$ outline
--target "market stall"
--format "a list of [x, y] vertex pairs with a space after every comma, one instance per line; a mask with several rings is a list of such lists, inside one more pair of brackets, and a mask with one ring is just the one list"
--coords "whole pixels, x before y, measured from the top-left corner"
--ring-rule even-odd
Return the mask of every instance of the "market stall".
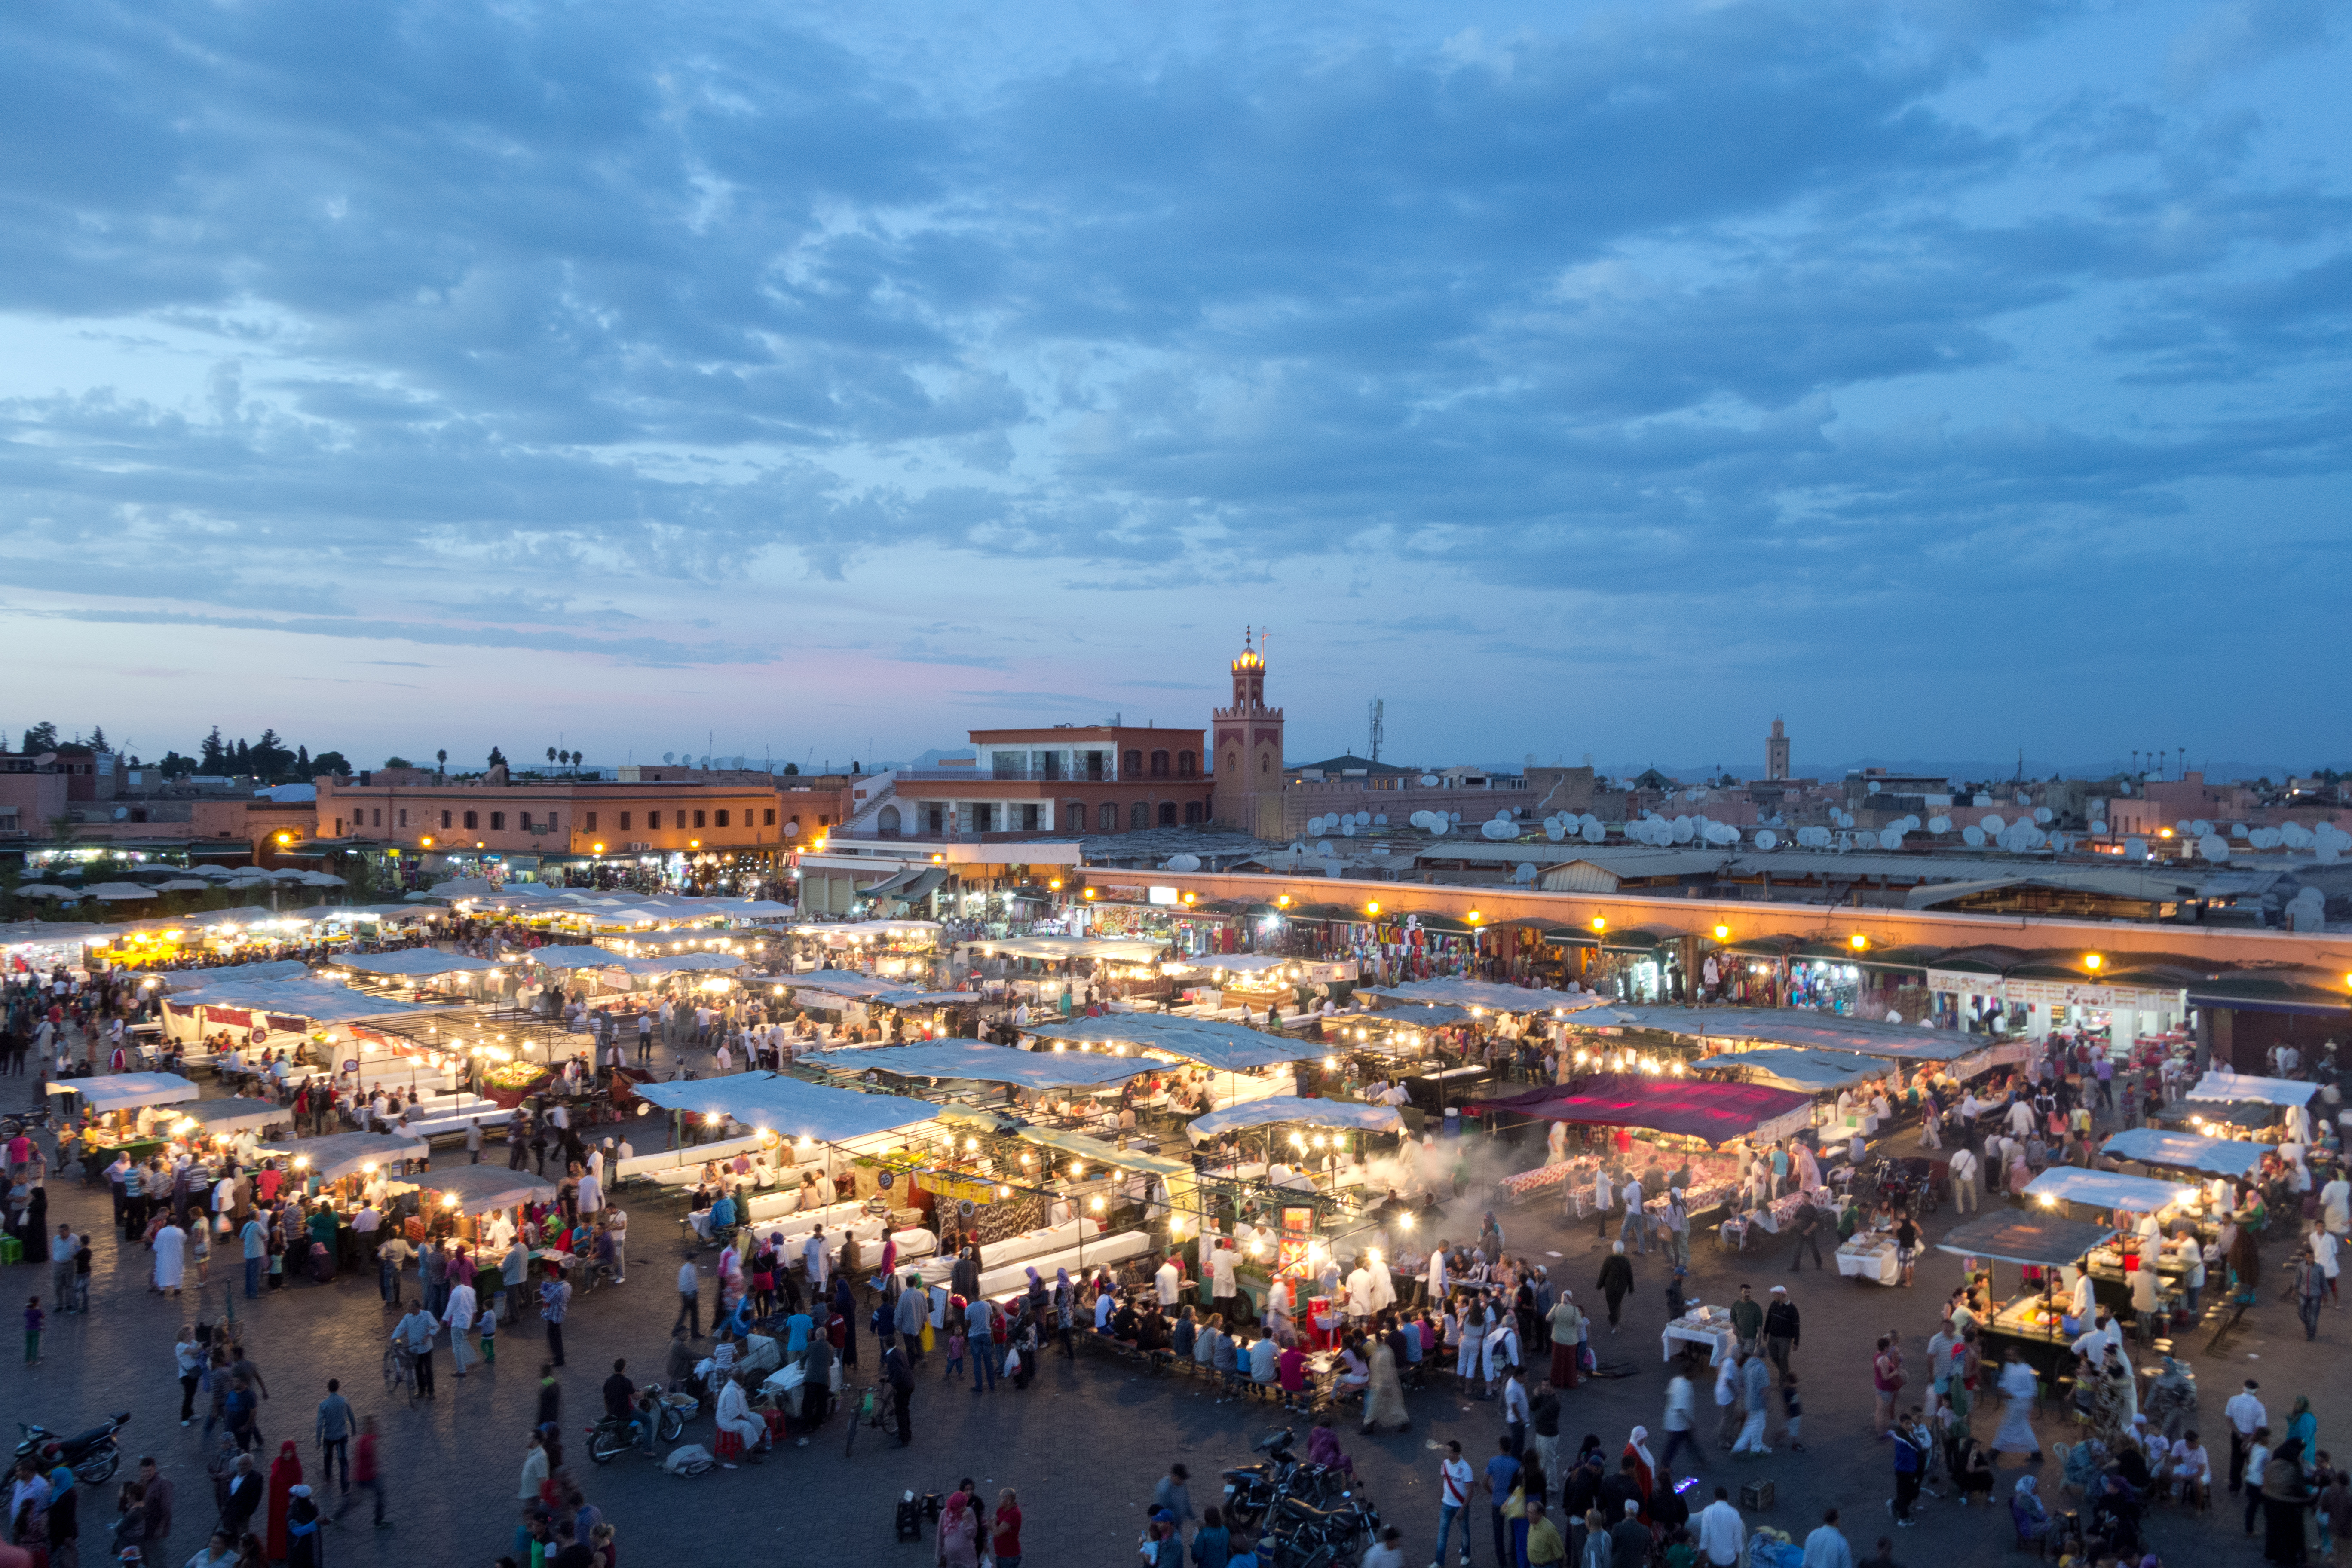
[[2186, 1092], [2188, 1100], [2223, 1103], [2254, 1103], [2284, 1109], [2290, 1132], [2297, 1142], [2308, 1144], [2314, 1136], [2308, 1104], [2321, 1088], [2316, 1082], [2252, 1076], [2220, 1070], [2210, 1070]]
[[435, 1231], [481, 1247], [488, 1238], [501, 1247], [523, 1229], [524, 1211], [531, 1205], [553, 1205], [559, 1194], [558, 1184], [530, 1173], [485, 1163], [417, 1173], [409, 1180], [419, 1192], [422, 1213]]
[[201, 1161], [234, 1153], [243, 1160], [249, 1160], [257, 1149], [268, 1129], [285, 1126], [291, 1119], [290, 1109], [268, 1100], [236, 1097], [226, 1099], [177, 1102], [173, 1110], [170, 1131]]
[[118, 1150], [141, 1160], [163, 1144], [174, 1117], [163, 1109], [196, 1100], [200, 1092], [195, 1084], [170, 1073], [130, 1073], [49, 1081], [45, 1089], [63, 1117], [86, 1116], [84, 1169], [93, 1173], [110, 1163]]
[[2017, 1298], [1996, 1305], [1979, 1328], [1986, 1341], [1981, 1352], [1987, 1363], [1997, 1365], [2011, 1344], [2042, 1378], [2053, 1381], [2072, 1372], [2072, 1345], [2080, 1330], [2069, 1333], [2066, 1324], [2075, 1268], [2113, 1234], [2108, 1226], [2033, 1213], [1995, 1212], [1956, 1225], [1937, 1245], [1937, 1250], [1961, 1258], [1972, 1279], [1980, 1277], [1990, 1290], [1992, 1262], [2011, 1262], [2025, 1271]]
[[265, 1151], [288, 1155], [295, 1168], [325, 1185], [395, 1166], [411, 1164], [422, 1166], [429, 1162], [430, 1147], [424, 1140], [403, 1134], [350, 1131], [312, 1138], [283, 1140]]

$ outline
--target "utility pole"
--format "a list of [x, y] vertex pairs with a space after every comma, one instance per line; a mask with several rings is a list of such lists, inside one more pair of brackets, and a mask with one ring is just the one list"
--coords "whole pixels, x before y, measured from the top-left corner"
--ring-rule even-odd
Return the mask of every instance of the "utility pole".
[[1380, 760], [1380, 754], [1384, 740], [1384, 700], [1376, 697], [1368, 705], [1370, 760], [1376, 763]]

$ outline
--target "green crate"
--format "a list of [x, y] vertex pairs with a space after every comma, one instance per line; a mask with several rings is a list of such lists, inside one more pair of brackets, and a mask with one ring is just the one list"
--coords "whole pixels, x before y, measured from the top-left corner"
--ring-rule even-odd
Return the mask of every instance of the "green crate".
[[24, 1248], [21, 1240], [12, 1236], [0, 1236], [0, 1265], [18, 1264], [24, 1260]]

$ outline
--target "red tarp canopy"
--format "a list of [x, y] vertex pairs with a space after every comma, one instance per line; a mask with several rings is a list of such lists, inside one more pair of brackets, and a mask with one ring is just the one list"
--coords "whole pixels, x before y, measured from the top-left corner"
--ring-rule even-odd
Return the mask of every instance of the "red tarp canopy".
[[1811, 1107], [1811, 1095], [1755, 1084], [1718, 1082], [1640, 1074], [1600, 1074], [1500, 1098], [1471, 1101], [1465, 1108], [1473, 1114], [1498, 1112], [1567, 1122], [1636, 1127], [1701, 1139], [1717, 1145], [1754, 1133], [1763, 1125]]

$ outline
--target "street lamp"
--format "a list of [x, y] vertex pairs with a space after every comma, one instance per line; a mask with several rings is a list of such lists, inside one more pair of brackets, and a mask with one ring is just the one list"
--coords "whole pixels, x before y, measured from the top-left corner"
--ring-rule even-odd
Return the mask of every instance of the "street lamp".
[[1381, 905], [1377, 900], [1368, 901], [1365, 907], [1368, 915], [1377, 917], [1381, 911]]
[[1727, 941], [1730, 934], [1730, 928], [1726, 924], [1719, 924], [1714, 927], [1714, 937], [1719, 942]]
[[1857, 952], [1865, 950], [1868, 945], [1868, 939], [1864, 933], [1855, 933], [1849, 937], [1849, 947]]

